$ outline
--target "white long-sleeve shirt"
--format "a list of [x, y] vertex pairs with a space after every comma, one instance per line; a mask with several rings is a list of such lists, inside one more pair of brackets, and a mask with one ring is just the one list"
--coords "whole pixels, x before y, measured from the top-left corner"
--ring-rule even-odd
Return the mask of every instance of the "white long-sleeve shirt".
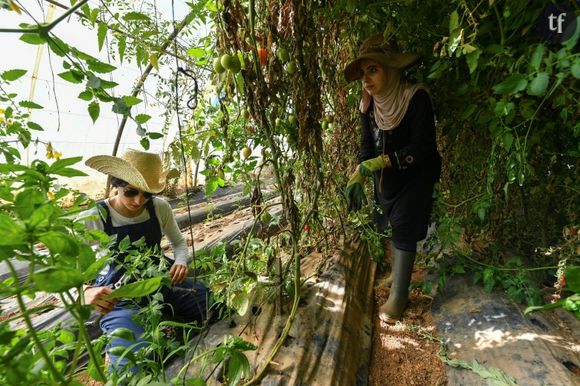
[[[152, 199], [156, 215], [160, 224], [162, 234], [166, 236], [169, 241], [173, 251], [175, 264], [180, 264], [187, 265], [190, 260], [187, 244], [180, 231], [169, 203], [163, 199], [154, 196]], [[109, 199], [105, 199], [105, 203], [109, 210], [113, 226], [116, 227], [141, 223], [146, 221], [150, 218], [148, 210], [144, 209], [142, 213], [135, 217], [125, 217], [115, 210], [109, 203]], [[100, 217], [84, 221], [86, 228], [90, 230], [96, 229], [104, 231], [104, 225]], [[98, 215], [98, 206], [81, 213], [80, 217]]]

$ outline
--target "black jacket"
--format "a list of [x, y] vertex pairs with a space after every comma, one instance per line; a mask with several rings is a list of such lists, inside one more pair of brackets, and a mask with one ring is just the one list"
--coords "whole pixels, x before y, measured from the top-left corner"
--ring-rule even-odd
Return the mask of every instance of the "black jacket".
[[[408, 184], [416, 186], [432, 187], [425, 193], [426, 199], [431, 200], [433, 184], [439, 180], [441, 168], [441, 158], [437, 150], [434, 116], [431, 100], [429, 94], [420, 88], [410, 100], [407, 111], [398, 127], [390, 131], [379, 130], [376, 125], [373, 114], [372, 102], [365, 113], [361, 113], [362, 133], [361, 145], [358, 158], [359, 163], [365, 160], [373, 158], [382, 153], [388, 154], [392, 163], [392, 167], [384, 169], [375, 173], [375, 191], [377, 200], [380, 204], [395, 199]], [[423, 181], [417, 185], [418, 180]]]

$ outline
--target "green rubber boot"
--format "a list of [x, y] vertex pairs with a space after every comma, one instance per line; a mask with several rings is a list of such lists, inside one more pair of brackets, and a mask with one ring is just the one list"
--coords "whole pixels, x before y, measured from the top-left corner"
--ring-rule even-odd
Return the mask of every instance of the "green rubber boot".
[[389, 243], [390, 244], [385, 246], [385, 248], [389, 248], [390, 250], [390, 258], [391, 272], [390, 272], [388, 277], [384, 280], [382, 284], [384, 284], [387, 288], [391, 288], [394, 279], [393, 270], [394, 263], [393, 261], [395, 253], [395, 249], [394, 245], [391, 240]]
[[408, 302], [409, 288], [416, 252], [403, 251], [393, 247], [394, 252], [393, 257], [393, 268], [392, 272], [393, 280], [388, 300], [380, 309], [379, 316], [382, 321], [389, 324], [393, 324], [400, 319]]
[[379, 286], [383, 286], [389, 288], [391, 287], [393, 280], [393, 265], [394, 247], [392, 242], [390, 238], [388, 238], [383, 240], [384, 261], [386, 266], [388, 270], [390, 270], [388, 277], [378, 280], [376, 284]]

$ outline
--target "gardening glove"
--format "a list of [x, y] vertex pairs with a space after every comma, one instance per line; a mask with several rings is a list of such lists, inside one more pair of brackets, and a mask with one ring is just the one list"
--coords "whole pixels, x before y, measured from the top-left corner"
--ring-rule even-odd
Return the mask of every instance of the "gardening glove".
[[346, 194], [348, 206], [348, 211], [357, 211], [361, 209], [363, 205], [367, 202], [364, 192], [363, 185], [367, 178], [357, 170], [351, 177], [348, 182], [346, 188]]
[[359, 166], [358, 170], [365, 176], [370, 177], [372, 176], [374, 172], [378, 171], [383, 168], [387, 167], [389, 164], [389, 159], [388, 155], [379, 155], [379, 156], [362, 162]]

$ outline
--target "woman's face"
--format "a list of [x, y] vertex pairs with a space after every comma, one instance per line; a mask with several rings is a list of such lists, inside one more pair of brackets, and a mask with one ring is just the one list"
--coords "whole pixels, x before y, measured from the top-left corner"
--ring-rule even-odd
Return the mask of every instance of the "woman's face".
[[375, 61], [368, 59], [361, 61], [361, 67], [362, 75], [361, 79], [363, 88], [368, 94], [372, 96], [380, 94], [385, 88], [387, 84], [387, 73], [381, 65]]
[[152, 196], [151, 194], [144, 192], [135, 187], [131, 185], [125, 185], [127, 186], [117, 188], [119, 191], [118, 196], [120, 205], [125, 212], [126, 210], [126, 214], [132, 215], [136, 215], [140, 214], [145, 204]]

